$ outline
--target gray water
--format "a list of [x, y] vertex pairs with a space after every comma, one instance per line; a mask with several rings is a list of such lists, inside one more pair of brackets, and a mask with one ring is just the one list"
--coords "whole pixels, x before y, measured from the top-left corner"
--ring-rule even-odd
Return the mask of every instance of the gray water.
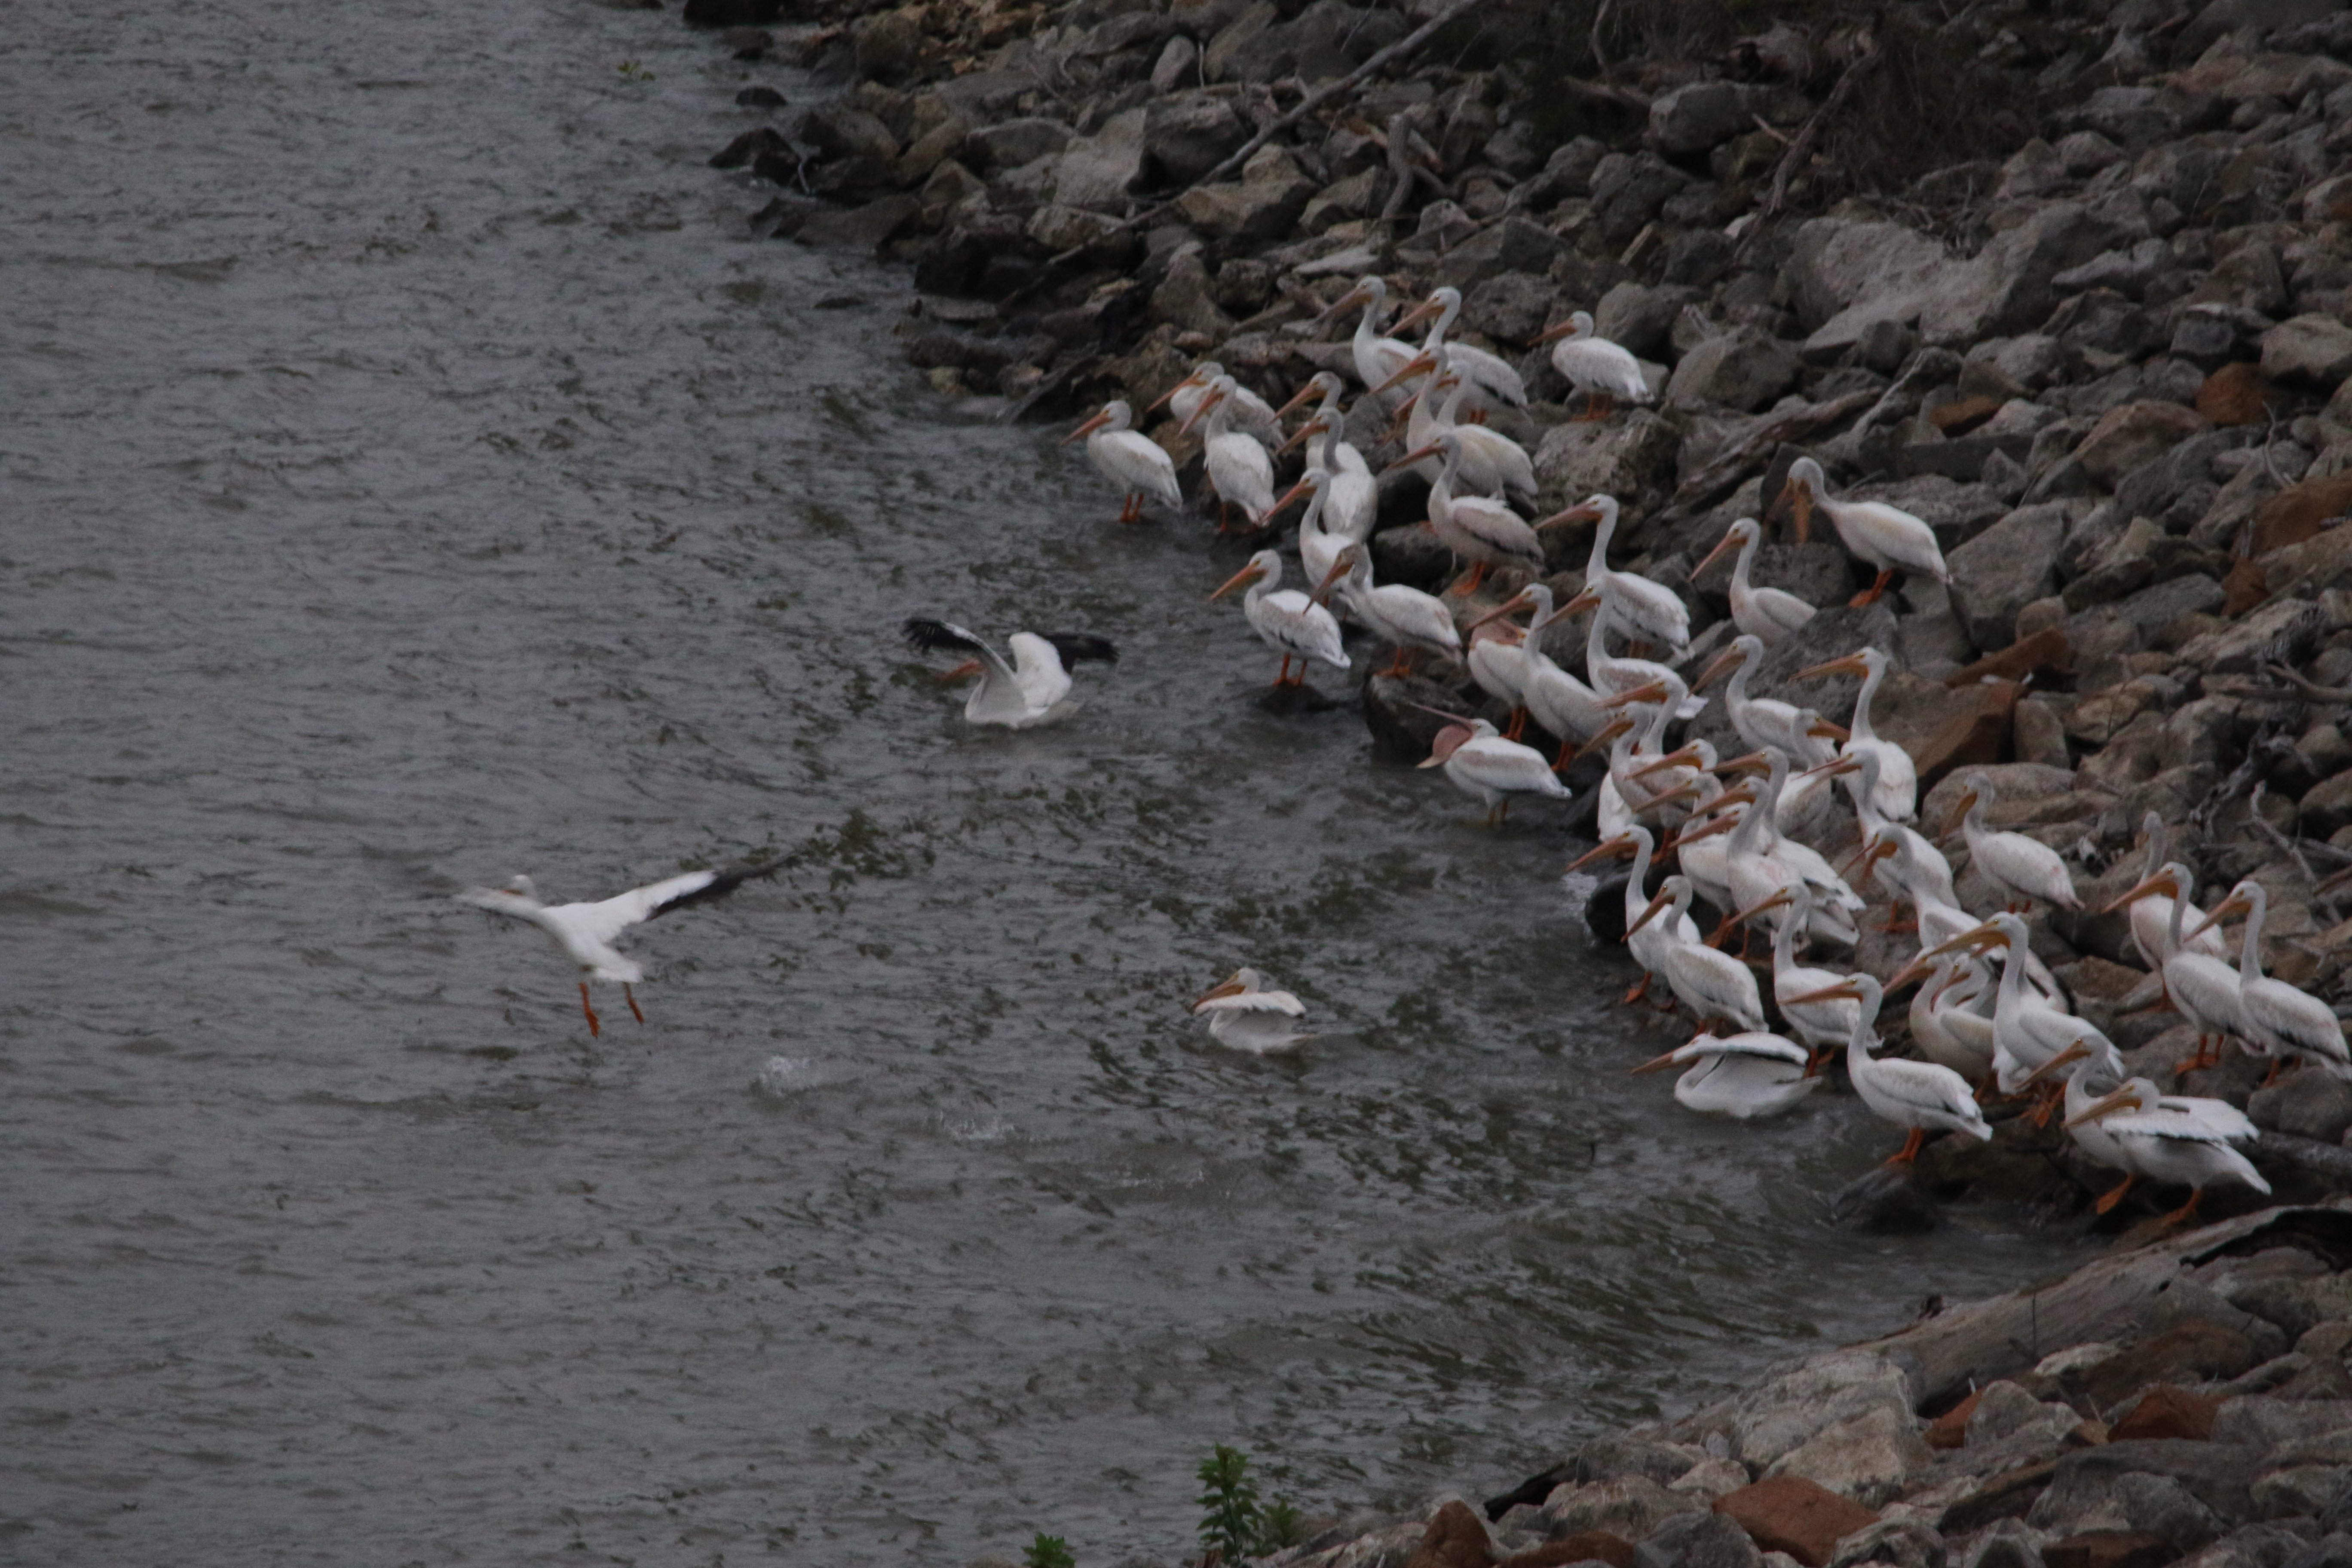
[[[765, 79], [665, 16], [558, 0], [235, 5], [16, 7], [0, 38], [0, 932], [8, 1004], [0, 1016], [0, 1559], [47, 1563], [960, 1561], [1055, 1531], [1093, 1565], [1189, 1542], [1195, 1463], [1229, 1441], [1311, 1512], [1507, 1487], [1580, 1435], [1707, 1397], [1778, 1357], [1902, 1321], [1923, 1292], [1979, 1292], [2046, 1270], [2063, 1244], [1989, 1215], [1914, 1241], [1834, 1234], [1819, 1200], [1894, 1146], [1849, 1098], [1758, 1129], [1702, 1121], [1624, 1069], [1676, 1037], [1609, 1005], [1627, 964], [1591, 945], [1556, 811], [1525, 808], [1497, 834], [1435, 774], [1374, 763], [1352, 711], [1277, 720], [1249, 704], [1274, 662], [1209, 590], [1240, 563], [1196, 521], [1117, 526], [1117, 500], [1048, 430], [960, 420], [889, 352], [903, 278], [743, 234], [760, 193], [702, 161], [748, 122], [734, 90]], [[545, 944], [448, 898], [523, 870], [572, 898], [762, 848], [792, 857], [782, 878], [638, 931], [646, 1026], [607, 994], [599, 1041]], [[1083, 668], [1073, 723], [1021, 736], [975, 732], [894, 630], [907, 614], [1110, 635], [1124, 661]], [[1181, 1001], [1245, 961], [1300, 992], [1326, 1036], [1288, 1066], [1207, 1051]]]

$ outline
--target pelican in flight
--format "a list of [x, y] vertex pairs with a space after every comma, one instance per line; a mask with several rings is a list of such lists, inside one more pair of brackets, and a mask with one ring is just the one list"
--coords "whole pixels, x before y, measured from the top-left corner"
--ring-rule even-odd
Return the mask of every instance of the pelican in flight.
[[1725, 550], [1738, 550], [1728, 592], [1733, 619], [1740, 633], [1755, 637], [1766, 647], [1776, 645], [1815, 616], [1816, 607], [1783, 589], [1752, 587], [1749, 574], [1761, 540], [1761, 528], [1754, 518], [1739, 518], [1731, 524], [1721, 542], [1690, 574], [1695, 581]]
[[1889, 667], [1887, 653], [1874, 647], [1866, 647], [1853, 654], [1801, 670], [1793, 679], [1804, 680], [1835, 674], [1856, 674], [1863, 679], [1842, 754], [1853, 757], [1865, 751], [1876, 752], [1878, 768], [1872, 797], [1873, 808], [1882, 819], [1897, 823], [1916, 817], [1916, 765], [1901, 745], [1876, 737], [1872, 721], [1872, 702]]
[[[1391, 336], [1381, 336], [1377, 326], [1387, 310], [1387, 288], [1381, 277], [1367, 275], [1318, 317], [1318, 325], [1339, 315], [1354, 305], [1365, 307], [1351, 343], [1351, 357], [1358, 377], [1368, 391], [1383, 386], [1403, 364], [1416, 357], [1414, 346]], [[1370, 393], [1381, 408], [1391, 407], [1401, 399], [1378, 392]]]
[[689, 872], [642, 886], [604, 900], [550, 905], [541, 900], [531, 879], [517, 875], [504, 889], [470, 888], [457, 895], [457, 900], [535, 925], [577, 969], [582, 1006], [593, 1037], [601, 1036], [601, 1023], [591, 1000], [591, 980], [620, 984], [632, 1012], [641, 1024], [645, 1021], [632, 988], [646, 977], [642, 966], [612, 946], [625, 929], [685, 907], [723, 897], [748, 879], [772, 875], [783, 862], [772, 860]]
[[[1294, 590], [1278, 590], [1282, 561], [1276, 551], [1262, 550], [1211, 595], [1212, 602], [1245, 584], [1250, 585], [1244, 599], [1245, 618], [1263, 641], [1284, 656], [1275, 686], [1304, 686], [1307, 670], [1317, 658], [1342, 670], [1351, 668], [1336, 618], [1312, 595]], [[1295, 679], [1289, 671], [1292, 658], [1300, 659], [1301, 668]], [[1329, 585], [1328, 578], [1317, 590], [1317, 596]]]
[[1553, 366], [1570, 385], [1587, 395], [1586, 420], [1605, 417], [1613, 398], [1638, 404], [1647, 402], [1652, 395], [1637, 358], [1621, 345], [1596, 335], [1593, 318], [1580, 310], [1538, 336], [1534, 344], [1553, 343], [1550, 357]]
[[2184, 941], [2183, 920], [2194, 891], [2193, 878], [2184, 864], [2170, 861], [2100, 911], [2109, 914], [2151, 894], [2168, 895], [2172, 906], [2164, 942], [2160, 972], [2164, 988], [2174, 1007], [2198, 1027], [2195, 1056], [2177, 1067], [2176, 1075], [2216, 1065], [2221, 1043], [2232, 1034], [2243, 1036], [2247, 1028], [2240, 1005], [2241, 972], [2219, 958]]
[[2241, 937], [2238, 998], [2244, 1039], [2273, 1062], [2265, 1083], [2274, 1079], [2288, 1058], [2314, 1062], [2336, 1077], [2352, 1079], [2352, 1050], [2348, 1052], [2341, 1022], [2327, 1004], [2293, 985], [2263, 973], [2261, 957], [2262, 932], [2266, 915], [2266, 890], [2261, 882], [2249, 879], [2240, 881], [2189, 940], [2236, 913], [2246, 916]]
[[1783, 493], [1794, 496], [1798, 540], [1807, 539], [1812, 508], [1825, 511], [1848, 551], [1877, 569], [1876, 583], [1850, 601], [1854, 606], [1874, 603], [1884, 595], [1896, 572], [1919, 574], [1948, 585], [1951, 577], [1931, 527], [1917, 517], [1881, 501], [1834, 500], [1828, 495], [1824, 472], [1816, 459], [1802, 457], [1790, 466]]
[[1885, 1163], [1905, 1165], [1916, 1160], [1928, 1131], [1952, 1131], [1986, 1143], [1992, 1134], [1967, 1081], [1948, 1068], [1930, 1063], [1900, 1059], [1880, 1060], [1872, 1056], [1879, 1042], [1874, 1031], [1884, 996], [1878, 979], [1860, 973], [1822, 991], [1792, 999], [1800, 1004], [1850, 998], [1860, 1004], [1846, 1052], [1849, 1075], [1859, 1096], [1874, 1116], [1909, 1130], [1903, 1148]]
[[1434, 739], [1431, 755], [1418, 765], [1423, 768], [1442, 767], [1454, 785], [1486, 805], [1486, 826], [1499, 826], [1505, 820], [1513, 796], [1528, 794], [1567, 800], [1572, 793], [1559, 779], [1538, 750], [1502, 738], [1496, 727], [1482, 718], [1446, 726]]
[[[1210, 397], [1216, 381], [1228, 378], [1221, 363], [1204, 360], [1147, 409], [1147, 415], [1166, 405], [1181, 426], [1189, 426]], [[1266, 443], [1279, 438], [1280, 430], [1278, 412], [1255, 394], [1235, 383], [1230, 394], [1232, 421], [1252, 437]]]
[[1804, 1047], [1769, 1032], [1751, 1031], [1721, 1037], [1704, 1032], [1684, 1045], [1630, 1070], [1641, 1074], [1687, 1065], [1689, 1068], [1676, 1081], [1674, 1093], [1678, 1102], [1697, 1112], [1727, 1115], [1741, 1121], [1777, 1114], [1798, 1106], [1822, 1080], [1810, 1072], [1811, 1053]]
[[1422, 648], [1457, 660], [1463, 657], [1462, 642], [1452, 615], [1438, 598], [1403, 584], [1375, 585], [1367, 547], [1360, 543], [1346, 544], [1339, 554], [1338, 596], [1356, 621], [1393, 646], [1394, 661], [1383, 673], [1395, 677], [1411, 673], [1405, 656], [1409, 647]]
[[1171, 458], [1152, 440], [1131, 428], [1131, 410], [1124, 400], [1114, 400], [1063, 439], [1062, 446], [1085, 437], [1088, 459], [1099, 472], [1122, 489], [1125, 498], [1119, 522], [1140, 522], [1146, 498], [1157, 499], [1172, 508], [1181, 509], [1182, 498]]
[[1264, 527], [1275, 505], [1272, 463], [1265, 446], [1256, 439], [1229, 427], [1240, 388], [1231, 376], [1220, 375], [1182, 428], [1188, 432], [1196, 422], [1207, 421], [1202, 458], [1210, 487], [1219, 500], [1219, 533], [1231, 532], [1229, 508], [1239, 507], [1252, 531]]
[[[2057, 908], [2077, 910], [2083, 909], [2063, 858], [2056, 851], [2022, 834], [1990, 829], [1981, 819], [1996, 797], [1987, 774], [1973, 773], [1944, 830], [1947, 837], [1956, 826], [1962, 827], [1973, 864], [1990, 879], [2022, 900], [2039, 900]], [[2022, 901], [2011, 908], [2024, 908]]]
[[1189, 1005], [1192, 1015], [1207, 1018], [1211, 1037], [1221, 1045], [1256, 1055], [1279, 1054], [1316, 1037], [1298, 1031], [1292, 1026], [1307, 1010], [1298, 998], [1289, 992], [1266, 988], [1264, 977], [1255, 968], [1244, 966], [1224, 982], [1202, 994]]
[[982, 639], [960, 626], [937, 620], [913, 618], [905, 623], [904, 633], [909, 645], [925, 651], [956, 651], [968, 655], [964, 662], [938, 677], [943, 683], [977, 674], [981, 682], [968, 697], [964, 716], [971, 723], [1024, 730], [1047, 724], [1066, 716], [1076, 706], [1065, 700], [1074, 683], [1067, 667], [1087, 660], [1117, 663], [1118, 651], [1108, 640], [1087, 634], [1016, 632], [1007, 640], [1015, 662], [1010, 666]]
[[1437, 317], [1423, 342], [1421, 353], [1433, 356], [1442, 348], [1450, 352], [1452, 363], [1479, 393], [1517, 407], [1528, 402], [1524, 381], [1516, 368], [1498, 356], [1470, 345], [1449, 342], [1448, 334], [1463, 310], [1463, 295], [1455, 287], [1441, 286], [1395, 324], [1394, 331], [1400, 334], [1424, 319]]
[[1678, 657], [1688, 650], [1690, 640], [1688, 608], [1673, 590], [1636, 573], [1612, 570], [1606, 557], [1621, 512], [1616, 498], [1597, 493], [1546, 521], [1540, 527], [1570, 521], [1591, 521], [1597, 523], [1586, 570], [1586, 585], [1607, 595], [1611, 612], [1627, 635], [1664, 644]]

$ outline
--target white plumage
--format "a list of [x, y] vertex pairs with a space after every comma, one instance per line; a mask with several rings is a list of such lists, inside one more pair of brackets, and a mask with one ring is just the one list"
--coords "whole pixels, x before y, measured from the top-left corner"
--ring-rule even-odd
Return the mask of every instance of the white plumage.
[[2261, 964], [2262, 931], [2266, 916], [2266, 889], [2250, 878], [2240, 882], [2198, 930], [2214, 926], [2232, 913], [2243, 913], [2246, 918], [2241, 935], [2238, 999], [2244, 1039], [2260, 1054], [2273, 1058], [2272, 1077], [2289, 1059], [2312, 1062], [2339, 1078], [2352, 1078], [2352, 1052], [2347, 1052], [2342, 1024], [2326, 1003], [2284, 982], [2263, 975]]
[[[1238, 586], [1250, 585], [1244, 600], [1245, 618], [1263, 641], [1284, 656], [1276, 685], [1303, 685], [1307, 665], [1318, 659], [1344, 671], [1350, 667], [1338, 623], [1328, 609], [1303, 592], [1278, 589], [1282, 568], [1280, 556], [1274, 550], [1262, 550], [1211, 595], [1212, 602]], [[1288, 667], [1294, 657], [1301, 661], [1301, 671], [1294, 681]]]
[[1537, 343], [1553, 342], [1550, 356], [1553, 366], [1572, 387], [1586, 394], [1597, 408], [1601, 398], [1614, 398], [1640, 404], [1648, 401], [1652, 394], [1636, 357], [1616, 342], [1596, 336], [1592, 316], [1582, 310], [1572, 312], [1568, 321], [1539, 334]]
[[965, 664], [940, 676], [944, 681], [976, 673], [981, 679], [967, 700], [965, 713], [969, 722], [1015, 729], [1035, 728], [1066, 717], [1076, 706], [1065, 701], [1074, 683], [1066, 666], [1087, 660], [1117, 662], [1118, 650], [1106, 639], [1084, 634], [1016, 632], [1007, 641], [1015, 660], [1011, 666], [977, 635], [951, 623], [918, 618], [907, 621], [904, 633], [911, 646], [929, 651], [955, 650], [968, 655]]
[[1802, 457], [1790, 466], [1785, 489], [1794, 496], [1800, 540], [1806, 536], [1811, 510], [1816, 507], [1825, 512], [1849, 552], [1879, 570], [1876, 583], [1851, 602], [1855, 605], [1872, 603], [1884, 594], [1896, 571], [1921, 574], [1948, 585], [1950, 575], [1931, 527], [1919, 518], [1882, 501], [1833, 500], [1827, 493], [1825, 475], [1816, 459]]
[[1455, 786], [1486, 805], [1488, 826], [1497, 826], [1506, 818], [1511, 798], [1524, 794], [1567, 800], [1571, 793], [1559, 780], [1538, 751], [1503, 738], [1492, 724], [1479, 718], [1442, 730], [1434, 740], [1431, 755], [1420, 767], [1442, 767]]
[[1636, 1074], [1689, 1065], [1675, 1084], [1675, 1098], [1686, 1108], [1704, 1113], [1726, 1115], [1741, 1121], [1784, 1112], [1801, 1103], [1822, 1080], [1809, 1072], [1810, 1054], [1804, 1047], [1769, 1032], [1752, 1031], [1720, 1037], [1707, 1032], [1633, 1070]]
[[1793, 679], [1803, 680], [1835, 674], [1856, 674], [1864, 679], [1842, 754], [1855, 757], [1866, 750], [1877, 752], [1878, 771], [1870, 797], [1877, 816], [1894, 823], [1910, 820], [1916, 816], [1916, 769], [1913, 759], [1901, 746], [1875, 736], [1872, 715], [1873, 700], [1889, 666], [1887, 654], [1874, 647], [1866, 647], [1853, 654], [1801, 670]]
[[1230, 531], [1226, 507], [1240, 508], [1252, 531], [1263, 526], [1275, 503], [1272, 462], [1264, 444], [1231, 427], [1239, 385], [1229, 376], [1221, 376], [1212, 383], [1206, 396], [1184, 428], [1206, 419], [1203, 461], [1209, 485], [1220, 502], [1220, 532]]
[[[1762, 1032], [1765, 1027], [1760, 995], [1754, 973], [1739, 959], [1702, 943], [1679, 942], [1660, 955], [1666, 982], [1677, 999], [1701, 1025], [1720, 1021], [1730, 1023], [1738, 1032]], [[1669, 910], [1673, 929], [1678, 930], [1685, 920], [1694, 891], [1688, 877], [1678, 874], [1664, 879], [1660, 891], [1628, 933], [1628, 939]]]
[[1774, 646], [1811, 619], [1817, 609], [1796, 595], [1780, 589], [1754, 587], [1750, 582], [1751, 564], [1761, 542], [1761, 527], [1753, 517], [1735, 520], [1719, 544], [1690, 574], [1694, 580], [1727, 549], [1738, 550], [1728, 592], [1733, 619], [1741, 633], [1758, 637], [1766, 646]]
[[1125, 500], [1118, 521], [1139, 521], [1144, 500], [1148, 497], [1179, 509], [1183, 501], [1172, 460], [1169, 454], [1148, 437], [1130, 428], [1132, 412], [1123, 400], [1114, 400], [1066, 437], [1062, 445], [1085, 437], [1088, 458], [1097, 470], [1121, 488]]
[[1397, 676], [1410, 672], [1404, 658], [1407, 647], [1419, 647], [1458, 660], [1462, 656], [1462, 643], [1454, 618], [1440, 599], [1403, 584], [1375, 585], [1368, 551], [1362, 544], [1348, 544], [1337, 559], [1343, 571], [1337, 592], [1344, 607], [1358, 623], [1395, 647], [1394, 662], [1386, 673]]
[[1546, 521], [1544, 526], [1566, 521], [1592, 521], [1597, 523], [1586, 570], [1586, 587], [1602, 593], [1610, 613], [1628, 635], [1663, 643], [1677, 656], [1686, 651], [1690, 643], [1689, 609], [1673, 590], [1638, 574], [1611, 569], [1606, 555], [1621, 514], [1616, 498], [1597, 493]]
[[1526, 405], [1527, 394], [1523, 380], [1516, 367], [1491, 353], [1468, 345], [1449, 342], [1448, 336], [1463, 308], [1462, 292], [1449, 285], [1435, 289], [1425, 301], [1399, 321], [1395, 330], [1400, 333], [1431, 314], [1437, 318], [1425, 337], [1421, 352], [1433, 355], [1441, 348], [1450, 351], [1452, 363], [1478, 392], [1514, 406]]
[[1852, 975], [1828, 992], [1800, 1000], [1822, 1000], [1832, 994], [1850, 996], [1861, 1004], [1848, 1045], [1848, 1071], [1858, 1095], [1875, 1116], [1910, 1130], [1905, 1145], [1887, 1163], [1906, 1163], [1915, 1159], [1927, 1131], [1951, 1131], [1981, 1142], [1990, 1142], [1991, 1132], [1967, 1081], [1947, 1068], [1926, 1062], [1876, 1059], [1872, 1054], [1878, 1043], [1874, 1031], [1884, 996], [1879, 980], [1866, 973]]
[[2054, 850], [2024, 835], [1990, 829], [1982, 819], [1996, 797], [1987, 774], [1971, 773], [1956, 809], [1974, 866], [1995, 883], [2020, 896], [2074, 911], [2082, 908], [2063, 858]]
[[1211, 1037], [1223, 1046], [1257, 1055], [1282, 1053], [1315, 1037], [1293, 1027], [1307, 1009], [1292, 993], [1267, 988], [1264, 977], [1255, 968], [1244, 966], [1224, 982], [1198, 996], [1189, 1006], [1194, 1016], [1207, 1018]]

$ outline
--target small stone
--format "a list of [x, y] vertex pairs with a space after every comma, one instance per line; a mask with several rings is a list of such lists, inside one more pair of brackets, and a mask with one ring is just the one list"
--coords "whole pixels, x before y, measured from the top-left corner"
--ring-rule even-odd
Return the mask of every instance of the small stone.
[[2151, 1389], [2108, 1432], [2110, 1442], [2174, 1438], [2205, 1439], [2211, 1436], [2218, 1402], [2177, 1386], [2167, 1384]]
[[2280, 1132], [2336, 1144], [2352, 1126], [2352, 1085], [2321, 1069], [2306, 1066], [2293, 1070], [2270, 1088], [2257, 1090], [2248, 1103], [2247, 1113], [2259, 1125]]
[[1878, 1522], [1875, 1511], [1800, 1476], [1783, 1475], [1752, 1484], [1717, 1500], [1714, 1510], [1730, 1517], [1765, 1552], [1784, 1552], [1809, 1568], [1826, 1568], [1841, 1540]]
[[2262, 344], [2262, 373], [2276, 380], [2298, 380], [2330, 388], [2340, 383], [2352, 369], [2352, 328], [2324, 315], [2303, 315], [2285, 321], [2263, 334]]
[[2224, 364], [2207, 377], [2194, 398], [2197, 412], [2214, 426], [2223, 427], [2267, 424], [2273, 410], [2283, 405], [2284, 396], [2260, 367], [2245, 361]]
[[2093, 1531], [2046, 1545], [2042, 1554], [2048, 1568], [2163, 1568], [2179, 1558], [2179, 1552], [2158, 1536], [2144, 1531]]

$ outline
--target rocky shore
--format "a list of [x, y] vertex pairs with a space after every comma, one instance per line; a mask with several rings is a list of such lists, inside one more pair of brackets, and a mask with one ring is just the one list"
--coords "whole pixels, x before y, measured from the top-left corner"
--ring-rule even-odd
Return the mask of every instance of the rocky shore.
[[[1344, 321], [1319, 318], [1367, 274], [1406, 301], [1448, 285], [1465, 296], [1454, 339], [1514, 361], [1531, 395], [1490, 420], [1535, 456], [1538, 516], [1605, 491], [1626, 508], [1612, 561], [1681, 593], [1692, 610], [1694, 674], [1729, 641], [1728, 560], [1692, 576], [1736, 518], [1765, 520], [1755, 578], [1822, 608], [1769, 655], [1750, 689], [1848, 719], [1856, 685], [1793, 673], [1870, 645], [1894, 659], [1874, 718], [1917, 763], [1922, 829], [1941, 829], [1971, 772], [1998, 786], [1992, 819], [2063, 854], [2086, 910], [2032, 916], [2032, 948], [2136, 1072], [2168, 1081], [2191, 1044], [2108, 903], [2144, 875], [2148, 816], [2205, 888], [2254, 879], [2268, 891], [2264, 969], [2352, 1012], [2352, 13], [2325, 0], [1704, 7], [1498, 0], [1118, 0], [929, 5], [688, 0], [686, 14], [740, 58], [806, 67], [819, 98], [746, 88], [747, 130], [711, 161], [743, 173], [754, 232], [905, 265], [917, 294], [896, 332], [939, 393], [1005, 417], [1066, 417], [1118, 396], [1143, 411], [1209, 358], [1277, 405], [1324, 369], [1355, 382]], [[1385, 1568], [1600, 1562], [1629, 1567], [1984, 1568], [2309, 1568], [2352, 1562], [2352, 1085], [2313, 1072], [2260, 1088], [2261, 1064], [2233, 1048], [2179, 1084], [2248, 1110], [2275, 1196], [2214, 1190], [2206, 1229], [2116, 1254], [2041, 1290], [1942, 1312], [1669, 1425], [1600, 1440], [1483, 1509], [1449, 1500], [1423, 1519], [1332, 1530], [1281, 1561]], [[1992, 1142], [1933, 1142], [1909, 1175], [1871, 1177], [1836, 1204], [1846, 1223], [1901, 1229], [1960, 1199], [2128, 1232], [2158, 1209], [2148, 1195], [2091, 1221], [2095, 1173], [2059, 1131], [1998, 1110]], [[1783, 491], [1797, 458], [1817, 458], [1840, 495], [1886, 500], [1931, 523], [1953, 575], [1850, 607], [1868, 576], [1837, 544], [1802, 537]], [[1584, 421], [1536, 337], [1579, 309], [1644, 362], [1653, 404]], [[1360, 685], [1376, 747], [1416, 760], [1439, 722], [1418, 709], [1486, 700], [1454, 669]], [[1426, 485], [1408, 473], [1385, 487], [1372, 550], [1380, 579], [1435, 588], [1450, 563], [1424, 526]], [[1144, 424], [1199, 496], [1201, 440], [1158, 415]], [[1588, 534], [1548, 532], [1554, 596], [1580, 589]], [[1868, 929], [1851, 966], [1891, 975], [1911, 951]], [[1376, 464], [1399, 450], [1368, 404], [1347, 430]], [[2003, 899], [1950, 841], [1963, 903], [1984, 910]], [[1506, 569], [1456, 609], [1466, 626], [1526, 581]], [[1581, 674], [1580, 633], [1562, 624], [1545, 651]], [[1690, 733], [1727, 736], [1718, 702]]]

